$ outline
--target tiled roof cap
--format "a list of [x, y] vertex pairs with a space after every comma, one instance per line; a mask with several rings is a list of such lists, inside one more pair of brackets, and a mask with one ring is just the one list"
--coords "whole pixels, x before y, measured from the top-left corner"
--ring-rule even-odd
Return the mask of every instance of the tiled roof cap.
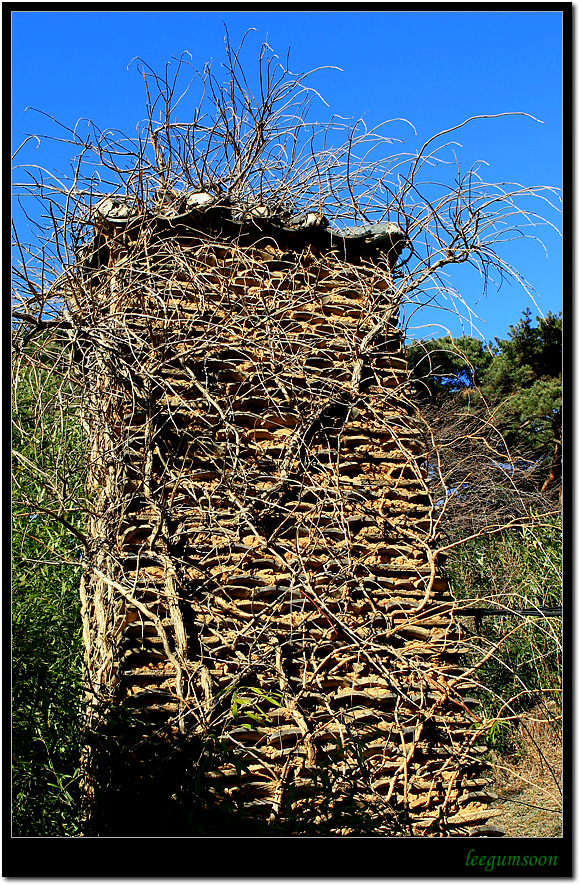
[[391, 258], [396, 260], [406, 245], [406, 239], [402, 230], [392, 222], [361, 225], [343, 229], [329, 228], [326, 216], [310, 211], [293, 216], [289, 211], [256, 202], [236, 202], [229, 198], [215, 195], [207, 191], [198, 190], [185, 192], [166, 191], [158, 194], [153, 206], [143, 210], [134, 199], [118, 195], [106, 195], [96, 205], [91, 219], [97, 229], [103, 230], [140, 223], [144, 220], [157, 220], [161, 226], [198, 226], [204, 218], [213, 229], [218, 223], [224, 235], [233, 237], [248, 233], [258, 232], [262, 235], [280, 235], [291, 242], [299, 237], [301, 246], [311, 242], [324, 249], [340, 249], [348, 259], [377, 250], [391, 252]]

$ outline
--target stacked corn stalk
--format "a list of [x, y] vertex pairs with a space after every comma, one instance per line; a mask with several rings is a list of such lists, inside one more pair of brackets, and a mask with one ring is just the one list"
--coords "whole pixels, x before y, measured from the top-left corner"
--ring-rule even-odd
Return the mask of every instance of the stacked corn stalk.
[[[200, 814], [229, 813], [230, 833], [243, 826], [274, 833], [461, 835], [475, 830], [490, 818], [477, 743], [480, 725], [460, 662], [460, 643], [447, 583], [437, 573], [433, 509], [421, 464], [421, 422], [406, 394], [406, 371], [397, 324], [398, 299], [391, 273], [396, 254], [371, 245], [348, 257], [344, 243], [323, 238], [324, 220], [310, 218], [300, 238], [260, 223], [260, 212], [234, 226], [232, 210], [211, 211], [201, 201], [187, 222], [136, 214], [127, 225], [101, 215], [94, 241], [82, 256], [67, 302], [74, 321], [77, 370], [92, 396], [85, 417], [91, 440], [92, 546], [82, 592], [88, 686], [85, 766], [88, 832], [98, 832], [99, 790], [112, 807], [121, 795], [112, 773], [106, 792], [102, 747], [136, 763], [129, 790], [135, 804], [161, 778], [160, 758], [180, 759], [168, 797], [182, 816], [195, 802]], [[121, 740], [120, 723], [131, 720]]]

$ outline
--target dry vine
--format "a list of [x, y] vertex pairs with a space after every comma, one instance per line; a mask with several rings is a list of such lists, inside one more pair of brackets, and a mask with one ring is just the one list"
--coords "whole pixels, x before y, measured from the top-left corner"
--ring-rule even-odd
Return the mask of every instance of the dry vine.
[[[28, 502], [32, 513], [44, 507], [69, 526], [72, 510], [84, 509], [88, 531], [73, 530], [82, 544], [82, 610], [87, 673], [86, 833], [127, 832], [143, 824], [135, 806], [158, 795], [164, 778], [172, 827], [196, 798], [206, 816], [218, 807], [285, 832], [457, 834], [490, 827], [481, 758], [482, 723], [469, 693], [477, 688], [477, 665], [465, 672], [451, 594], [438, 566], [439, 518], [421, 462], [425, 454], [422, 419], [410, 397], [398, 319], [401, 306], [425, 302], [447, 287], [441, 271], [449, 264], [472, 261], [483, 273], [515, 273], [496, 252], [517, 224], [541, 222], [520, 200], [549, 197], [546, 189], [491, 187], [471, 168], [436, 198], [421, 177], [450, 147], [441, 132], [414, 157], [383, 155], [391, 140], [357, 122], [336, 147], [332, 145], [343, 124], [311, 125], [305, 121], [314, 92], [263, 46], [255, 95], [228, 43], [228, 83], [223, 87], [207, 66], [198, 76], [204, 96], [190, 124], [175, 122], [179, 76], [191, 63], [182, 56], [175, 77], [157, 77], [142, 63], [149, 117], [133, 141], [93, 127], [86, 139], [68, 129], [63, 139], [78, 151], [71, 180], [55, 181], [37, 166], [19, 191], [41, 201], [49, 220], [36, 249], [15, 239], [22, 258], [15, 285], [14, 386], [24, 370], [38, 383], [37, 424], [50, 408], [64, 427], [71, 414], [81, 421], [88, 450], [88, 495], [69, 487], [71, 448], [50, 459], [45, 449], [17, 456], [45, 488], [45, 503]], [[123, 763], [108, 774], [110, 743]], [[177, 748], [186, 762], [173, 774]], [[114, 715], [130, 716], [122, 729]]]

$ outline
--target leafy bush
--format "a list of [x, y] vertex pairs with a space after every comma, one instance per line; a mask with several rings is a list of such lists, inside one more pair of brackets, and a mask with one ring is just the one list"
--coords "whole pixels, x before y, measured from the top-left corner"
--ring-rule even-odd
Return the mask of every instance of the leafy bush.
[[478, 672], [483, 709], [487, 718], [499, 717], [487, 736], [489, 746], [504, 752], [514, 750], [514, 730], [508, 725], [522, 712], [539, 703], [543, 704], [550, 719], [561, 704], [562, 624], [559, 618], [522, 616], [508, 613], [525, 609], [558, 607], [562, 604], [561, 569], [561, 526], [558, 518], [551, 518], [534, 527], [507, 530], [497, 534], [483, 535], [453, 549], [446, 566], [459, 607], [496, 608], [507, 612], [503, 617], [484, 616], [478, 624], [475, 619], [460, 618], [469, 642], [468, 659], [474, 664], [478, 658], [489, 655]]
[[35, 527], [34, 537], [23, 524], [26, 517], [16, 518], [13, 530], [13, 744], [13, 834], [20, 836], [52, 836], [75, 835], [78, 831], [78, 770], [80, 747], [79, 710], [82, 670], [81, 632], [78, 590], [80, 570], [67, 565], [53, 566], [36, 564], [35, 538], [48, 543], [55, 549], [70, 547], [69, 535], [63, 527], [51, 525], [49, 520]]
[[[64, 402], [71, 391], [65, 388], [57, 368], [63, 348], [47, 346], [40, 362], [30, 347], [21, 362], [14, 390], [13, 427], [12, 595], [13, 779], [13, 834], [19, 836], [71, 836], [79, 833], [79, 802], [80, 708], [82, 673], [82, 652], [79, 589], [80, 572], [78, 539], [74, 533], [82, 530], [84, 517], [75, 500], [74, 490], [85, 485], [81, 462], [82, 434], [79, 419], [65, 415]], [[73, 491], [64, 507], [63, 487]]]

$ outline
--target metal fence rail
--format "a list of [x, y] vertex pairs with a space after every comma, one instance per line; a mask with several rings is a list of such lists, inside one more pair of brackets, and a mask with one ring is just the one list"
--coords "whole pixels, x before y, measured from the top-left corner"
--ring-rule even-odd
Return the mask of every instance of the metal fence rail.
[[505, 609], [501, 610], [495, 609], [474, 607], [458, 609], [455, 612], [456, 616], [470, 616], [479, 619], [485, 616], [501, 617], [515, 615], [521, 616], [561, 618], [562, 614], [562, 607], [556, 607], [535, 608], [517, 609]]

